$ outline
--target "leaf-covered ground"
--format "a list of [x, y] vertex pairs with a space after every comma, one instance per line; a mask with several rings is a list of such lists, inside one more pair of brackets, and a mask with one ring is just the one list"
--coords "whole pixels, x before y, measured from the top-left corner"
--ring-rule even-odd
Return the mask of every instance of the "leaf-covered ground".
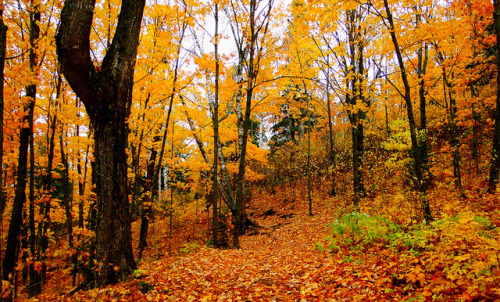
[[[436, 224], [415, 228], [409, 225], [396, 231], [385, 228], [379, 237], [363, 232], [363, 224], [356, 221], [362, 231], [354, 233], [339, 221], [349, 216], [339, 200], [329, 198], [326, 194], [317, 194], [314, 199], [315, 207], [314, 217], [307, 215], [307, 202], [297, 198], [298, 193], [283, 186], [274, 195], [254, 194], [248, 213], [263, 226], [241, 238], [241, 249], [211, 249], [202, 244], [202, 239], [195, 236], [200, 229], [206, 228], [208, 217], [201, 219], [207, 212], [200, 211], [198, 216], [186, 216], [184, 222], [179, 218], [172, 238], [173, 256], [168, 257], [168, 220], [158, 220], [152, 228], [150, 246], [133, 277], [127, 282], [105, 288], [77, 292], [73, 296], [67, 295], [71, 288], [70, 281], [52, 274], [43, 295], [36, 299], [43, 301], [257, 301], [459, 301], [494, 301], [500, 299], [500, 269], [498, 235], [497, 230], [500, 224], [497, 196], [492, 196], [488, 199], [471, 198], [466, 201], [443, 199], [439, 205], [450, 213], [442, 213]], [[366, 207], [368, 222], [380, 224], [369, 226], [370, 230], [382, 228], [385, 220], [372, 220], [373, 211]], [[326, 240], [332, 232], [332, 225], [334, 221], [345, 230]], [[371, 201], [373, 208], [377, 206], [377, 197]], [[491, 208], [485, 213], [477, 208]], [[336, 248], [328, 248], [334, 241]], [[399, 199], [393, 196], [394, 203]]]

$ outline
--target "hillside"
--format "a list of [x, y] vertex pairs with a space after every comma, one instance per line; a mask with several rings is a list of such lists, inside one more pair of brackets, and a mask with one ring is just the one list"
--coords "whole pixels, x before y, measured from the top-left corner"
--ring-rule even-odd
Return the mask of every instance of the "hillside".
[[[356, 220], [349, 228], [347, 202], [339, 198], [330, 198], [324, 189], [318, 188], [315, 195], [313, 216], [307, 215], [307, 203], [298, 197], [304, 195], [303, 184], [291, 190], [290, 186], [277, 187], [275, 195], [263, 191], [252, 199], [248, 210], [262, 227], [242, 237], [240, 250], [208, 248], [201, 241], [208, 238], [208, 225], [200, 217], [207, 214], [207, 210], [185, 216], [174, 223], [172, 256], [168, 257], [168, 219], [158, 220], [152, 226], [151, 243], [133, 278], [126, 282], [104, 288], [78, 292], [70, 296], [71, 284], [69, 275], [64, 278], [64, 271], [58, 271], [49, 276], [49, 284], [37, 301], [295, 301], [453, 301], [494, 301], [500, 298], [500, 282], [498, 230], [500, 219], [497, 196], [488, 198], [470, 197], [466, 200], [455, 199], [452, 192], [447, 192], [451, 198], [434, 203], [443, 209], [438, 220], [430, 226], [408, 223], [400, 225], [386, 221], [374, 210], [368, 209], [375, 204], [374, 198], [365, 202], [367, 213], [355, 216]], [[329, 239], [334, 226], [344, 229]], [[479, 208], [488, 209], [488, 212], [479, 212]], [[330, 244], [338, 247], [329, 249]], [[296, 195], [293, 201], [292, 190]]]

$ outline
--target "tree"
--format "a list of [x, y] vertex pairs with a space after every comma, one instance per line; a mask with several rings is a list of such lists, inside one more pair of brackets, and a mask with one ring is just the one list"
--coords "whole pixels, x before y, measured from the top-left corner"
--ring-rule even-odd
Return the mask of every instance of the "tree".
[[[30, 198], [31, 244], [31, 252], [34, 251], [34, 207], [33, 203], [34, 199], [33, 191], [34, 187], [34, 154], [33, 131], [34, 112], [37, 93], [37, 82], [33, 80], [25, 87], [27, 103], [24, 108], [25, 113], [22, 119], [22, 123], [20, 137], [18, 166], [17, 171], [17, 178], [14, 201], [8, 233], [7, 244], [5, 254], [3, 261], [3, 280], [10, 280], [14, 275], [14, 271], [19, 248], [19, 237], [23, 220], [23, 209], [26, 199], [26, 188], [28, 173], [28, 148], [31, 152], [30, 167], [31, 172], [30, 179]], [[29, 37], [30, 44], [29, 55], [29, 70], [36, 75], [38, 67], [38, 57], [36, 47], [36, 42], [40, 34], [40, 29], [38, 24], [40, 20], [40, 16], [39, 5], [35, 5], [32, 0], [31, 4]], [[30, 296], [41, 291], [41, 286], [32, 267], [30, 265]], [[33, 289], [35, 283], [37, 288]]]
[[[248, 137], [251, 119], [252, 102], [260, 68], [260, 63], [264, 54], [265, 40], [268, 32], [274, 0], [271, 0], [261, 3], [255, 0], [250, 0], [248, 4], [244, 1], [231, 1], [232, 13], [232, 29], [238, 53], [238, 76], [243, 77], [240, 87], [245, 89], [245, 106], [242, 108], [240, 101], [242, 97], [242, 88], [237, 98], [236, 113], [238, 117], [239, 155], [238, 175], [237, 177], [234, 219], [233, 247], [239, 248], [239, 237], [244, 230], [245, 222], [245, 198], [244, 194], [245, 186], [245, 173]], [[248, 20], [242, 19], [240, 13], [244, 16], [248, 16]], [[244, 114], [241, 110], [245, 108]], [[238, 10], [246, 11], [244, 13]]]
[[496, 51], [497, 82], [497, 86], [496, 107], [494, 117], [495, 122], [493, 134], [493, 144], [491, 156], [491, 163], [488, 186], [488, 192], [493, 193], [497, 185], [499, 179], [500, 165], [500, 39], [498, 38], [500, 34], [500, 0], [494, 0], [494, 10], [493, 14], [494, 18], [494, 31], [497, 38], [495, 47]]
[[415, 186], [421, 194], [422, 202], [422, 210], [424, 215], [424, 219], [428, 222], [432, 221], [433, 219], [430, 208], [429, 202], [427, 199], [427, 186], [425, 172], [425, 163], [422, 157], [422, 144], [427, 142], [419, 142], [417, 134], [417, 129], [414, 116], [411, 89], [408, 78], [408, 74], [405, 67], [398, 37], [396, 33], [395, 25], [392, 11], [387, 0], [384, 0], [383, 3], [386, 15], [383, 19], [385, 25], [390, 34], [391, 39], [396, 55], [400, 71], [401, 79], [404, 85], [404, 94], [401, 93], [406, 105], [411, 141], [411, 152], [413, 163], [412, 179], [414, 182]]
[[[133, 76], [145, 0], [123, 0], [114, 37], [100, 67], [96, 67], [92, 61], [89, 38], [94, 14], [95, 0], [67, 0], [61, 12], [61, 23], [56, 38], [57, 53], [63, 75], [85, 106], [94, 132], [95, 148], [94, 152], [95, 162], [94, 171], [96, 183], [97, 207], [96, 251], [98, 273], [95, 282], [100, 285], [115, 283], [129, 275], [136, 266], [133, 256], [131, 238], [131, 220], [129, 208], [127, 177], [127, 156], [125, 150], [128, 138], [128, 130], [127, 119], [130, 113], [132, 98]], [[90, 277], [86, 281], [92, 281]]]
[[219, 104], [219, 80], [220, 76], [219, 53], [219, 11], [218, 2], [216, 2], [213, 9], [214, 13], [215, 30], [214, 37], [214, 48], [215, 70], [215, 83], [213, 109], [213, 115], [212, 119], [213, 123], [214, 139], [214, 148], [213, 171], [213, 178], [212, 193], [213, 197], [212, 204], [213, 210], [212, 233], [213, 246], [219, 247], [218, 232], [219, 225], [218, 220], [218, 215], [217, 204], [219, 195], [218, 192], [218, 156], [219, 116], [218, 112]]
[[3, 87], [4, 83], [4, 70], [5, 64], [6, 46], [6, 36], [8, 28], [5, 24], [3, 19], [3, 15], [4, 7], [2, 0], [0, 3], [0, 149], [2, 152], [0, 152], [0, 220], [2, 219], [5, 208], [6, 202], [4, 188], [3, 171], [3, 142], [4, 138], [3, 129], [4, 97], [3, 95], [4, 91]]
[[[328, 17], [322, 17], [322, 10], [318, 6], [311, 10], [307, 9], [308, 18], [316, 18], [318, 22], [312, 22], [312, 39], [319, 52], [317, 59], [326, 81], [327, 112], [331, 121], [331, 110], [329, 102], [331, 82], [335, 84], [338, 98], [344, 107], [351, 126], [351, 141], [353, 184], [353, 206], [358, 209], [360, 199], [366, 196], [363, 173], [363, 160], [365, 152], [365, 128], [367, 124], [367, 113], [373, 101], [370, 93], [379, 74], [370, 70], [370, 62], [374, 60], [374, 55], [370, 53], [372, 41], [376, 35], [375, 29], [376, 25], [368, 7], [355, 1], [347, 1], [344, 3], [328, 2]], [[334, 163], [333, 144], [333, 135], [331, 129], [329, 134], [330, 148], [330, 160]]]

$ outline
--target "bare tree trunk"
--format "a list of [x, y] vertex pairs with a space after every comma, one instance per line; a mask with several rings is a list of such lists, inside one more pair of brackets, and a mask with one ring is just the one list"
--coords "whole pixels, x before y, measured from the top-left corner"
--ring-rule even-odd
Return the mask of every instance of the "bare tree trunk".
[[[14, 272], [19, 244], [19, 236], [23, 220], [22, 213], [24, 204], [26, 200], [26, 194], [28, 155], [28, 150], [31, 143], [32, 148], [31, 151], [33, 157], [32, 129], [33, 117], [36, 98], [36, 84], [31, 84], [26, 87], [26, 95], [29, 100], [25, 110], [27, 112], [23, 119], [20, 137], [18, 168], [14, 202], [7, 240], [7, 244], [3, 261], [3, 280], [12, 281], [12, 276], [15, 276]], [[37, 60], [36, 51], [34, 48], [35, 40], [39, 35], [39, 29], [36, 24], [36, 20], [40, 21], [40, 13], [34, 6], [33, 11], [30, 15], [30, 44], [32, 47], [29, 52], [29, 58], [30, 68], [33, 72], [37, 66]], [[30, 277], [30, 286], [29, 294], [33, 296], [32, 288], [34, 288]], [[30, 170], [33, 170], [33, 164], [34, 160], [30, 160], [31, 164]], [[30, 235], [31, 239], [34, 240], [34, 230]], [[30, 171], [32, 180], [34, 171]], [[34, 253], [34, 243], [31, 248]], [[30, 213], [30, 216], [34, 216], [34, 213]], [[33, 208], [29, 212], [34, 212]], [[34, 217], [30, 220], [34, 222]], [[34, 194], [31, 191], [30, 195]]]
[[[35, 270], [33, 261], [34, 259], [36, 247], [35, 216], [35, 197], [34, 193], [35, 187], [35, 161], [33, 124], [34, 114], [33, 110], [29, 113], [30, 151], [30, 171], [29, 194], [29, 223], [28, 221], [30, 253], [32, 261], [30, 262], [29, 269], [29, 278], [28, 293], [30, 297], [40, 294], [42, 289], [42, 284], [41, 277], [38, 271]], [[30, 20], [29, 37], [30, 42], [29, 59], [30, 71], [37, 73], [36, 70], [38, 68], [37, 47], [36, 43], [40, 35], [40, 30], [39, 25], [41, 17], [39, 9], [39, 5], [35, 5], [33, 0], [31, 2], [31, 10], [29, 16]], [[33, 102], [36, 102], [37, 84], [31, 84], [26, 88], [27, 96], [33, 99]]]
[[[330, 76], [328, 66], [325, 73], [326, 75], [326, 91], [327, 105], [328, 127], [329, 149], [329, 153], [332, 172], [331, 170], [332, 181], [331, 179], [332, 184], [331, 185], [330, 196], [337, 196], [336, 187], [336, 173], [335, 169], [336, 163], [336, 156], [334, 143], [333, 126], [331, 107], [331, 103], [330, 96], [331, 96], [330, 89]], [[327, 56], [327, 65], [329, 65], [328, 58]]]
[[[96, 280], [98, 285], [115, 283], [126, 278], [136, 267], [132, 251], [131, 224], [128, 196], [127, 173], [127, 155], [125, 150], [128, 143], [128, 120], [132, 99], [133, 77], [145, 0], [123, 0], [114, 37], [99, 69], [95, 67], [91, 59], [89, 38], [94, 14], [95, 0], [66, 0], [61, 13], [61, 23], [56, 39], [57, 52], [62, 72], [70, 85], [85, 106], [93, 127], [95, 144], [94, 148], [95, 168], [93, 172], [95, 176], [97, 201], [96, 260], [101, 266]], [[86, 282], [92, 281], [89, 275]]]
[[[496, 99], [495, 120], [493, 135], [493, 144], [491, 158], [491, 164], [489, 178], [488, 188], [488, 192], [492, 194], [496, 191], [496, 187], [498, 183], [499, 178], [500, 164], [500, 72], [497, 72], [497, 95]], [[498, 38], [500, 35], [500, 0], [493, 0], [494, 6], [494, 23], [495, 33]], [[500, 39], [497, 39], [496, 44], [496, 60], [497, 70], [500, 70]]]
[[[456, 102], [453, 96], [452, 85], [448, 79], [445, 65], [443, 63], [442, 69], [445, 99], [448, 97], [449, 103], [449, 112], [448, 110], [450, 133], [450, 141], [452, 149], [452, 162], [455, 181], [455, 185], [459, 192], [462, 197], [466, 197], [462, 187], [461, 168], [460, 139], [459, 138], [458, 127], [456, 123]], [[439, 54], [442, 62], [444, 57], [440, 54]]]
[[[428, 61], [428, 47], [426, 43], [424, 43], [424, 46], [418, 49], [417, 54], [418, 58], [417, 67], [417, 74], [419, 78], [419, 90], [420, 112], [420, 126], [421, 134], [420, 149], [423, 167], [425, 169], [427, 169], [429, 160], [429, 154], [427, 136], [427, 127], [426, 104], [425, 81], [424, 77], [426, 73]], [[420, 22], [420, 16], [421, 15], [417, 14], [417, 27]]]
[[5, 66], [6, 44], [6, 36], [8, 28], [5, 24], [3, 20], [3, 14], [4, 8], [3, 1], [1, 1], [0, 6], [0, 150], [2, 150], [0, 153], [0, 224], [3, 219], [3, 216], [6, 204], [6, 199], [4, 189], [3, 170], [3, 142], [4, 138], [3, 127], [4, 99], [4, 94], [3, 96], [4, 88], [4, 70]]
[[[312, 203], [312, 189], [311, 168], [311, 133], [312, 129], [308, 129], [307, 146], [307, 192], [309, 207], [309, 216], [313, 216]], [[309, 96], [305, 96], [307, 97], [307, 108], [306, 112], [310, 119], [309, 104]], [[307, 94], [307, 89], [306, 92]]]
[[214, 148], [213, 170], [212, 199], [212, 208], [213, 212], [212, 231], [212, 239], [214, 247], [219, 247], [218, 232], [218, 228], [219, 228], [217, 204], [219, 194], [218, 193], [218, 156], [219, 120], [218, 114], [219, 100], [219, 59], [218, 55], [219, 37], [218, 31], [219, 21], [218, 11], [219, 9], [217, 3], [215, 3], [214, 8], [215, 34], [214, 48], [215, 66], [215, 86], [213, 110], [213, 118], [214, 142], [213, 140]]
[[12, 278], [15, 274], [14, 268], [15, 269], [19, 246], [19, 236], [21, 231], [21, 227], [23, 223], [23, 209], [26, 198], [27, 172], [29, 140], [30, 139], [29, 116], [34, 111], [35, 100], [30, 98], [28, 105], [24, 108], [27, 112], [23, 118], [21, 131], [20, 135], [19, 154], [17, 173], [17, 181], [15, 190], [15, 194], [7, 238], [7, 242], [3, 262], [3, 269], [2, 276], [3, 280], [10, 281], [13, 285]]
[[64, 134], [62, 130], [61, 132], [60, 141], [60, 145], [61, 161], [63, 165], [62, 175], [61, 176], [62, 184], [63, 198], [62, 203], [65, 211], [66, 219], [66, 229], [68, 236], [68, 244], [70, 248], [73, 248], [73, 220], [71, 210], [71, 186], [69, 176], [69, 165], [67, 157], [64, 150], [65, 148], [63, 140], [64, 138]]

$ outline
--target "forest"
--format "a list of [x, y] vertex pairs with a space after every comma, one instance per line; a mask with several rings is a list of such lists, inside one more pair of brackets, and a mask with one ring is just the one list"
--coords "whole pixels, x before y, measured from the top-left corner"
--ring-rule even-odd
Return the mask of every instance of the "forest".
[[99, 0], [1, 0], [0, 7], [0, 273], [2, 279], [0, 301], [500, 301], [500, 39], [500, 1], [470, 0]]

